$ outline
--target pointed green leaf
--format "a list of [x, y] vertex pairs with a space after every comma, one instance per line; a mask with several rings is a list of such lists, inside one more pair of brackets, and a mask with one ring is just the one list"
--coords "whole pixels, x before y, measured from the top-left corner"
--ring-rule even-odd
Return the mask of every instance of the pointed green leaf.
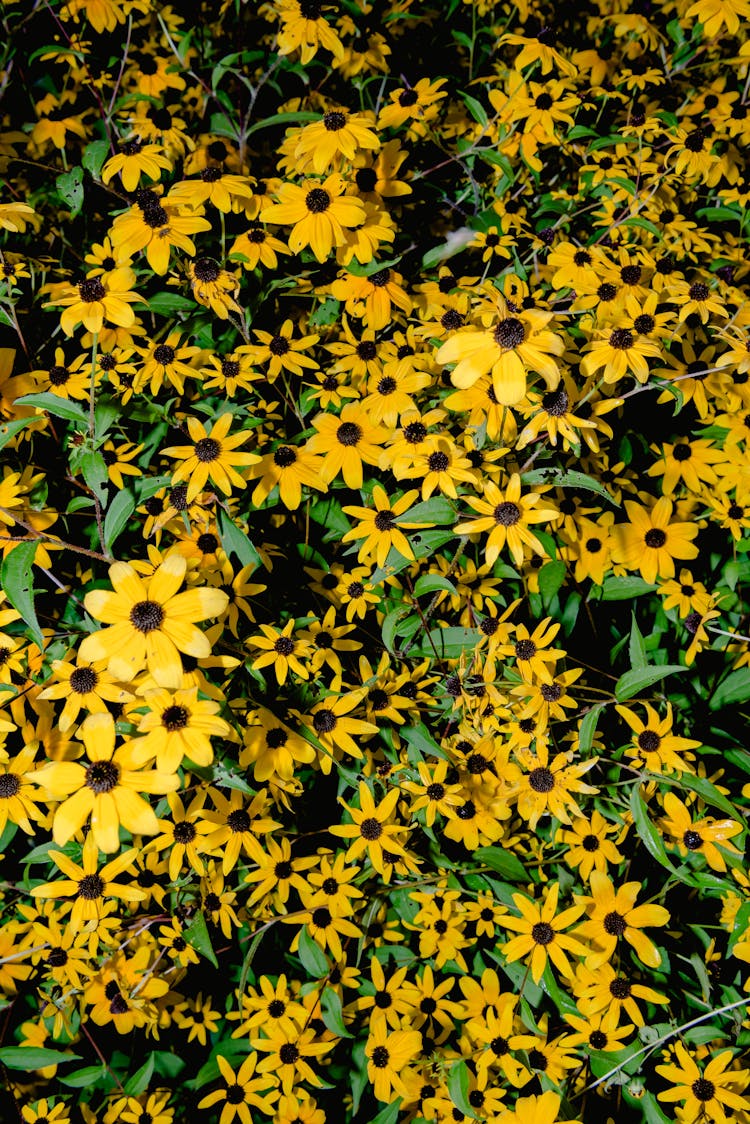
[[306, 927], [302, 928], [297, 951], [304, 968], [314, 979], [319, 979], [327, 975], [330, 969], [330, 964], [324, 952], [310, 934]]
[[88, 426], [88, 416], [77, 402], [61, 397], [50, 392], [24, 395], [15, 400], [15, 405], [33, 406], [46, 411], [62, 419], [76, 422], [84, 426]]
[[36, 614], [34, 603], [33, 578], [33, 563], [38, 547], [37, 541], [21, 541], [5, 556], [0, 567], [0, 586], [5, 592], [9, 602], [20, 614], [37, 646], [42, 650], [44, 643], [43, 638]]
[[186, 942], [218, 968], [218, 962], [213, 948], [203, 912], [198, 910], [189, 926], [184, 930], [182, 935]]
[[615, 687], [615, 696], [619, 702], [630, 699], [667, 676], [685, 672], [689, 669], [681, 665], [659, 665], [631, 670], [620, 677]]
[[328, 1029], [339, 1037], [353, 1038], [353, 1035], [348, 1030], [344, 1021], [342, 1004], [338, 992], [327, 986], [323, 991], [321, 998], [322, 1019]]

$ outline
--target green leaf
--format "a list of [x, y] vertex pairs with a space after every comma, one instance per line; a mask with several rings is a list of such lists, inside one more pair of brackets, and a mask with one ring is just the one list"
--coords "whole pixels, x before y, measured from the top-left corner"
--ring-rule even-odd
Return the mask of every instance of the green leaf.
[[108, 509], [104, 521], [104, 542], [107, 550], [111, 551], [113, 544], [126, 526], [128, 521], [136, 506], [136, 501], [130, 492], [123, 489], [117, 492]]
[[374, 274], [391, 268], [397, 265], [401, 259], [401, 254], [400, 256], [384, 261], [380, 261], [374, 260], [363, 265], [354, 259], [345, 267], [348, 272], [354, 276], [361, 277], [368, 277]]
[[38, 546], [37, 541], [21, 541], [5, 556], [0, 567], [0, 586], [5, 592], [9, 602], [20, 614], [37, 646], [43, 650], [44, 641], [35, 611], [33, 585], [33, 562]]
[[189, 926], [183, 930], [182, 935], [186, 942], [218, 968], [218, 962], [213, 948], [203, 912], [199, 909], [194, 916]]
[[[38, 419], [34, 418], [24, 418], [3, 422], [0, 426], [0, 450], [9, 443], [17, 433]], [[20, 398], [15, 400], [20, 403]]]
[[392, 1102], [372, 1119], [371, 1124], [396, 1124], [399, 1116], [402, 1100], [400, 1096]]
[[68, 171], [56, 177], [56, 188], [62, 200], [70, 209], [70, 219], [75, 218], [81, 211], [84, 199], [83, 178], [83, 167], [75, 167]]
[[338, 992], [327, 986], [323, 991], [321, 998], [322, 1019], [328, 1029], [339, 1037], [353, 1038], [352, 1034], [348, 1031], [344, 1022], [342, 1004]]
[[113, 1076], [101, 1065], [95, 1066], [85, 1067], [75, 1071], [66, 1076], [59, 1076], [57, 1079], [63, 1084], [69, 1087], [75, 1088], [79, 1088], [96, 1085], [106, 1084], [107, 1082], [114, 1083]]
[[573, 470], [561, 470], [555, 467], [529, 470], [521, 475], [522, 482], [526, 484], [549, 484], [559, 487], [578, 488], [594, 492], [616, 507], [621, 506], [598, 480], [581, 472]]
[[303, 966], [312, 978], [317, 979], [325, 977], [330, 969], [329, 961], [320, 947], [310, 934], [306, 927], [302, 928], [297, 951]]
[[633, 697], [660, 680], [670, 675], [682, 673], [690, 669], [680, 665], [658, 665], [631, 670], [620, 677], [615, 686], [615, 696], [618, 702], [622, 702]]
[[605, 707], [605, 703], [597, 703], [589, 709], [582, 720], [579, 729], [579, 739], [578, 752], [585, 755], [591, 748], [596, 731], [598, 719], [600, 714]]
[[413, 726], [403, 727], [399, 731], [402, 737], [424, 758], [434, 756], [446, 760], [450, 760], [446, 753], [431, 735], [423, 722]]
[[322, 116], [320, 113], [302, 111], [300, 112], [288, 112], [277, 114], [275, 116], [264, 119], [252, 126], [246, 131], [247, 137], [257, 131], [282, 124], [293, 124], [306, 123], [312, 121], [320, 121]]
[[106, 506], [108, 495], [108, 489], [109, 479], [106, 465], [101, 454], [93, 451], [85, 451], [77, 462], [86, 483], [102, 505]]
[[633, 788], [630, 796], [629, 805], [637, 833], [650, 855], [667, 870], [674, 874], [675, 870], [668, 856], [661, 836], [649, 817], [647, 808], [640, 791], [640, 786], [636, 784]]
[[464, 1060], [460, 1060], [452, 1066], [448, 1076], [447, 1088], [449, 1096], [456, 1107], [463, 1113], [471, 1118], [476, 1120], [476, 1114], [468, 1099], [470, 1080], [470, 1076], [467, 1064]]
[[146, 1062], [129, 1078], [124, 1087], [124, 1092], [130, 1096], [137, 1097], [146, 1091], [153, 1075], [155, 1063], [155, 1054], [152, 1052]]
[[564, 583], [566, 575], [566, 567], [564, 562], [559, 560], [549, 562], [542, 566], [538, 573], [539, 587], [540, 594], [547, 605], [551, 602]]
[[395, 639], [399, 632], [399, 624], [403, 624], [405, 620], [411, 613], [411, 607], [407, 605], [400, 605], [387, 615], [383, 623], [381, 632], [383, 644], [387, 650], [392, 652], [396, 650]]
[[745, 818], [729, 799], [720, 792], [711, 781], [704, 777], [683, 772], [674, 782], [677, 786], [697, 793], [707, 804], [720, 809], [740, 824], [745, 825]]
[[434, 497], [426, 501], [417, 504], [406, 512], [401, 518], [410, 523], [415, 522], [425, 523], [431, 525], [439, 525], [452, 524], [456, 522], [456, 511], [454, 505], [448, 500], [441, 497]]
[[631, 669], [635, 670], [646, 667], [648, 662], [644, 638], [638, 627], [635, 614], [633, 610], [631, 629], [629, 643], [629, 654]]
[[709, 706], [711, 710], [718, 710], [730, 705], [747, 701], [750, 697], [750, 667], [743, 667], [733, 672], [720, 682], [709, 700]]
[[32, 1071], [81, 1059], [80, 1055], [38, 1047], [7, 1047], [0, 1050], [0, 1063], [12, 1069]]
[[462, 99], [466, 107], [474, 120], [484, 128], [488, 127], [488, 117], [485, 108], [477, 99], [462, 91], [459, 91], [459, 95]]
[[322, 304], [317, 307], [309, 317], [308, 324], [313, 328], [329, 326], [337, 322], [340, 314], [340, 302], [331, 298], [327, 298]]
[[236, 525], [225, 511], [221, 510], [219, 514], [219, 529], [223, 547], [227, 554], [233, 553], [243, 566], [250, 566], [257, 568], [262, 565], [261, 557], [248, 536]]
[[474, 650], [480, 638], [478, 629], [454, 626], [443, 629], [436, 628], [430, 631], [429, 638], [413, 648], [411, 653], [415, 656], [430, 656], [445, 659], [459, 658], [468, 649]]
[[519, 882], [527, 880], [528, 875], [523, 865], [515, 854], [502, 848], [493, 846], [486, 846], [473, 851], [472, 857], [502, 876], [506, 880]]
[[15, 399], [15, 405], [33, 406], [46, 411], [62, 419], [76, 422], [84, 426], [88, 426], [88, 416], [77, 402], [59, 396], [49, 392], [25, 395]]
[[443, 590], [455, 595], [457, 592], [455, 585], [447, 578], [439, 574], [426, 574], [419, 577], [414, 586], [414, 595], [418, 597], [422, 595], [440, 590]]
[[83, 167], [89, 172], [93, 179], [99, 181], [101, 177], [101, 171], [104, 163], [109, 156], [110, 148], [108, 141], [104, 140], [99, 140], [89, 143], [84, 149], [81, 162]]
[[612, 577], [606, 579], [601, 587], [594, 586], [594, 590], [601, 590], [600, 598], [604, 601], [614, 601], [631, 599], [653, 591], [655, 585], [645, 582], [642, 578], [634, 576]]
[[148, 307], [151, 312], [161, 315], [168, 315], [172, 313], [184, 311], [195, 311], [197, 306], [195, 301], [182, 296], [176, 293], [164, 292], [155, 295], [148, 300]]

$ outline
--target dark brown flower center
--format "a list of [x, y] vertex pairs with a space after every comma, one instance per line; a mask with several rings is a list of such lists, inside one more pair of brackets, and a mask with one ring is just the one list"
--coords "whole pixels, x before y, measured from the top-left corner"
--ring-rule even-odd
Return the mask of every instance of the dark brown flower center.
[[521, 516], [521, 512], [519, 508], [515, 503], [509, 501], [505, 501], [495, 506], [493, 513], [494, 518], [497, 524], [506, 527], [516, 525], [520, 520]]
[[331, 204], [331, 198], [327, 191], [320, 188], [315, 188], [307, 193], [305, 201], [308, 211], [314, 214], [321, 214], [328, 210]]
[[663, 547], [667, 540], [667, 534], [660, 528], [651, 528], [646, 533], [644, 537], [645, 544], [650, 548], [655, 549], [659, 549]]
[[547, 767], [537, 767], [529, 773], [529, 785], [534, 791], [540, 794], [546, 794], [553, 790], [555, 786], [555, 780], [554, 775]]
[[156, 347], [153, 353], [153, 357], [156, 362], [164, 366], [166, 366], [173, 362], [175, 355], [175, 349], [168, 345], [163, 344]]
[[360, 825], [360, 833], [362, 837], [368, 841], [375, 841], [379, 839], [383, 832], [382, 826], [376, 818], [372, 817], [368, 817], [363, 820]]
[[619, 937], [623, 935], [627, 927], [627, 923], [624, 917], [615, 910], [606, 914], [603, 920], [603, 928], [608, 935]]
[[695, 1080], [692, 1084], [691, 1088], [696, 1099], [702, 1102], [706, 1102], [713, 1099], [716, 1091], [714, 1083], [704, 1077]]
[[9, 799], [17, 795], [21, 787], [21, 782], [20, 777], [12, 773], [0, 774], [0, 798]]
[[297, 462], [297, 454], [295, 450], [288, 446], [280, 446], [274, 453], [274, 463], [281, 468], [287, 468]]
[[211, 258], [198, 258], [193, 265], [193, 272], [195, 277], [200, 281], [206, 283], [213, 283], [217, 281], [221, 273], [221, 269], [217, 261]]
[[152, 632], [160, 628], [165, 618], [164, 609], [160, 603], [150, 600], [134, 603], [129, 615], [129, 620], [135, 629], [145, 634]]
[[646, 729], [639, 734], [637, 740], [639, 748], [646, 752], [653, 752], [658, 749], [661, 741], [660, 736], [654, 731]]
[[236, 834], [241, 834], [249, 831], [252, 822], [249, 814], [245, 809], [239, 808], [230, 812], [227, 817], [227, 824], [232, 832]]
[[112, 761], [99, 761], [87, 766], [85, 777], [85, 783], [97, 794], [109, 792], [117, 785], [120, 775], [120, 768]]
[[217, 460], [221, 454], [221, 446], [219, 442], [209, 436], [198, 440], [195, 444], [194, 449], [196, 458], [202, 463], [210, 463]]
[[332, 132], [339, 131], [345, 127], [347, 121], [346, 114], [338, 111], [329, 111], [323, 117], [323, 123], [326, 130]]
[[78, 889], [77, 896], [90, 901], [94, 901], [102, 896], [105, 888], [105, 883], [98, 874], [87, 874], [78, 883]]
[[347, 447], [354, 447], [362, 438], [363, 432], [360, 426], [351, 422], [344, 422], [337, 429], [336, 436], [339, 443]]
[[617, 328], [612, 331], [609, 338], [609, 346], [616, 350], [627, 350], [633, 346], [634, 340], [633, 335], [629, 330], [622, 328]]
[[700, 834], [694, 830], [690, 829], [683, 834], [683, 843], [688, 850], [695, 851], [699, 850], [703, 843], [703, 840]]
[[88, 303], [93, 303], [103, 300], [106, 295], [106, 291], [100, 279], [98, 278], [88, 278], [78, 284], [81, 301]]
[[324, 708], [316, 712], [313, 716], [313, 726], [317, 734], [325, 734], [330, 733], [335, 729], [338, 720], [332, 710]]
[[554, 939], [554, 931], [548, 923], [544, 922], [539, 922], [533, 925], [531, 932], [531, 936], [535, 943], [544, 946], [549, 945]]
[[179, 705], [171, 705], [162, 712], [161, 722], [163, 726], [170, 732], [175, 732], [186, 728], [189, 722], [190, 714], [188, 710], [184, 707]]
[[495, 341], [499, 347], [506, 350], [510, 350], [522, 344], [525, 336], [525, 331], [523, 322], [516, 318], [507, 318], [499, 323], [495, 328], [493, 333]]

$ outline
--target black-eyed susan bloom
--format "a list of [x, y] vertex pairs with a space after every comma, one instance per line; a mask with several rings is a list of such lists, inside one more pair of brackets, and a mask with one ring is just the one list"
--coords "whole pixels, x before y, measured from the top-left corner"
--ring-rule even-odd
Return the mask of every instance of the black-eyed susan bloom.
[[194, 500], [205, 487], [209, 480], [224, 495], [230, 495], [233, 487], [243, 489], [247, 483], [236, 469], [256, 464], [260, 458], [254, 453], [238, 451], [238, 447], [247, 441], [250, 434], [242, 431], [229, 435], [234, 416], [230, 413], [224, 413], [207, 429], [193, 414], [187, 418], [187, 426], [192, 445], [172, 446], [163, 450], [164, 455], [179, 458], [182, 462], [173, 473], [172, 484], [188, 481], [187, 502]]
[[83, 846], [81, 864], [76, 863], [63, 852], [54, 850], [49, 851], [50, 858], [68, 878], [38, 885], [31, 892], [34, 898], [73, 898], [68, 924], [73, 932], [94, 927], [102, 915], [105, 899], [112, 898], [136, 904], [144, 899], [146, 893], [134, 884], [121, 884], [113, 881], [133, 864], [137, 853], [135, 848], [125, 850], [100, 869], [98, 858], [98, 847], [93, 835], [89, 833]]
[[248, 642], [250, 646], [261, 650], [261, 654], [255, 658], [252, 664], [253, 668], [273, 667], [277, 683], [283, 686], [290, 672], [302, 679], [308, 679], [310, 672], [305, 663], [311, 654], [310, 643], [301, 636], [293, 635], [296, 621], [291, 617], [281, 629], [266, 624], [261, 624], [261, 634], [251, 637]]
[[541, 901], [533, 901], [522, 894], [513, 894], [513, 902], [521, 917], [505, 915], [501, 922], [504, 927], [518, 934], [503, 947], [504, 958], [510, 963], [528, 958], [532, 979], [537, 983], [543, 974], [548, 958], [564, 976], [572, 976], [574, 971], [568, 956], [583, 957], [586, 953], [586, 948], [579, 939], [564, 931], [583, 914], [583, 906], [579, 904], [557, 913], [560, 884], [552, 883]]
[[694, 523], [683, 521], [672, 522], [673, 505], [669, 498], [662, 496], [651, 509], [630, 500], [624, 501], [629, 523], [617, 523], [612, 529], [613, 546], [612, 557], [614, 561], [621, 563], [628, 569], [638, 570], [646, 582], [654, 583], [658, 577], [669, 578], [674, 577], [675, 569], [674, 561], [694, 559], [698, 556], [698, 548], [692, 541], [698, 534], [698, 527]]
[[132, 289], [135, 279], [134, 273], [126, 266], [102, 277], [87, 277], [75, 285], [64, 286], [51, 303], [64, 308], [60, 321], [61, 328], [67, 336], [72, 336], [79, 323], [89, 332], [100, 333], [106, 320], [123, 328], [131, 328], [135, 321], [135, 314], [131, 306], [142, 299]]
[[333, 26], [328, 22], [324, 13], [327, 11], [333, 13], [336, 9], [320, 0], [280, 0], [276, 7], [277, 13], [282, 22], [278, 37], [278, 50], [281, 55], [287, 55], [299, 49], [302, 65], [307, 64], [316, 54], [319, 47], [325, 48], [337, 59], [344, 55], [344, 48]]
[[260, 221], [293, 226], [288, 241], [291, 250], [296, 253], [309, 245], [319, 262], [325, 261], [333, 248], [343, 245], [345, 240], [344, 229], [360, 225], [367, 219], [364, 205], [359, 199], [345, 195], [346, 183], [340, 175], [333, 173], [323, 181], [309, 180], [300, 186], [284, 182], [279, 188], [276, 197], [278, 201], [265, 207], [260, 214]]
[[673, 717], [672, 705], [668, 702], [665, 717], [660, 717], [659, 713], [649, 704], [645, 704], [645, 721], [631, 708], [619, 705], [615, 708], [633, 732], [632, 744], [626, 749], [626, 754], [636, 765], [643, 766], [651, 773], [692, 772], [692, 751], [702, 744], [697, 740], [679, 737], [672, 733]]
[[224, 1056], [220, 1054], [216, 1058], [223, 1086], [202, 1098], [198, 1105], [198, 1109], [206, 1109], [223, 1102], [219, 1119], [221, 1124], [230, 1124], [236, 1118], [243, 1124], [253, 1124], [251, 1106], [270, 1116], [274, 1110], [274, 1104], [278, 1097], [278, 1092], [271, 1077], [265, 1073], [256, 1075], [256, 1067], [259, 1056], [256, 1052], [251, 1052], [236, 1071], [232, 1067]]
[[172, 692], [163, 689], [147, 690], [143, 696], [149, 710], [140, 719], [137, 730], [141, 735], [127, 744], [134, 761], [139, 765], [155, 759], [157, 771], [164, 774], [176, 773], [186, 756], [198, 766], [209, 766], [213, 760], [212, 737], [225, 737], [231, 732], [228, 723], [219, 716], [220, 705], [212, 700], [199, 699], [197, 686]]
[[343, 535], [342, 542], [364, 539], [359, 549], [358, 558], [361, 562], [374, 555], [379, 567], [384, 566], [390, 549], [394, 548], [405, 558], [414, 559], [413, 550], [403, 532], [407, 530], [425, 526], [425, 523], [404, 522], [403, 518], [418, 496], [418, 491], [410, 490], [395, 501], [391, 501], [380, 484], [374, 486], [372, 498], [376, 507], [347, 506], [343, 508], [344, 512], [356, 518], [359, 523]]
[[545, 555], [545, 548], [531, 529], [531, 525], [552, 521], [559, 513], [540, 493], [532, 492], [521, 495], [521, 476], [514, 472], [503, 492], [492, 480], [486, 483], [482, 498], [466, 497], [466, 502], [479, 514], [478, 518], [459, 523], [455, 528], [456, 535], [469, 535], [489, 531], [484, 553], [488, 567], [493, 565], [506, 544], [515, 564], [522, 565], [527, 550], [541, 555]]
[[368, 1076], [374, 1088], [375, 1097], [382, 1102], [389, 1102], [394, 1094], [401, 1097], [412, 1097], [419, 1079], [415, 1071], [409, 1068], [411, 1063], [416, 1061], [422, 1047], [422, 1035], [416, 1030], [391, 1030], [384, 1020], [373, 1024], [365, 1049]]
[[363, 481], [363, 464], [376, 465], [381, 457], [381, 447], [387, 435], [385, 428], [372, 424], [367, 413], [360, 404], [350, 403], [345, 405], [339, 417], [326, 413], [318, 415], [312, 422], [317, 432], [309, 439], [306, 448], [312, 453], [321, 454], [323, 459], [320, 471], [321, 478], [328, 485], [340, 473], [349, 488], [361, 489]]
[[457, 332], [441, 346], [436, 355], [437, 363], [456, 363], [451, 375], [453, 385], [464, 391], [484, 376], [491, 374], [495, 397], [500, 405], [513, 406], [521, 402], [526, 392], [527, 373], [533, 371], [543, 376], [549, 390], [554, 390], [560, 380], [560, 370], [553, 356], [561, 356], [564, 349], [564, 340], [547, 328], [552, 314], [536, 310], [529, 310], [502, 317], [492, 329], [469, 329]]
[[188, 274], [193, 295], [198, 303], [210, 309], [222, 320], [228, 320], [230, 311], [239, 312], [243, 311], [235, 298], [240, 288], [240, 282], [235, 274], [223, 268], [215, 259], [208, 257], [200, 257], [188, 264]]
[[378, 150], [381, 141], [370, 126], [373, 120], [365, 114], [353, 114], [342, 108], [332, 108], [325, 112], [320, 120], [304, 126], [300, 131], [294, 152], [295, 164], [303, 173], [310, 168], [318, 176], [333, 166], [340, 156], [351, 162], [360, 149]]
[[172, 167], [171, 161], [165, 154], [163, 146], [156, 144], [143, 144], [140, 138], [136, 136], [120, 145], [120, 151], [106, 161], [102, 169], [101, 177], [104, 184], [109, 184], [115, 175], [119, 175], [122, 185], [127, 192], [135, 192], [143, 175], [157, 183], [163, 171], [170, 171]]
[[689, 809], [673, 792], [667, 792], [663, 799], [665, 816], [660, 823], [661, 830], [667, 838], [668, 843], [675, 844], [682, 856], [690, 853], [703, 855], [712, 870], [723, 872], [728, 868], [722, 849], [736, 856], [740, 854], [737, 848], [729, 841], [743, 831], [743, 825], [732, 819], [716, 820], [710, 817], [693, 819]]
[[749, 1070], [733, 1066], [734, 1054], [732, 1050], [726, 1050], [714, 1055], [703, 1070], [697, 1063], [695, 1059], [680, 1041], [674, 1045], [674, 1058], [667, 1063], [655, 1066], [656, 1071], [673, 1086], [657, 1094], [657, 1099], [667, 1103], [682, 1102], [679, 1118], [687, 1124], [707, 1120], [723, 1123], [728, 1119], [738, 1118], [750, 1111], [750, 1097], [744, 1095], [750, 1075]]
[[53, 815], [53, 840], [59, 846], [63, 846], [80, 831], [91, 816], [91, 832], [98, 849], [106, 854], [115, 852], [120, 848], [119, 830], [120, 824], [133, 835], [152, 835], [158, 832], [158, 821], [151, 805], [140, 794], [144, 792], [162, 795], [177, 789], [179, 782], [175, 771], [144, 771], [133, 753], [133, 742], [116, 749], [114, 722], [109, 712], [90, 715], [81, 725], [78, 732], [85, 745], [87, 761], [57, 761], [48, 763], [34, 774], [35, 782], [61, 802]]
[[57, 722], [62, 733], [66, 733], [73, 725], [82, 709], [90, 713], [106, 713], [108, 703], [124, 703], [133, 700], [134, 696], [117, 682], [107, 669], [104, 660], [94, 665], [55, 660], [52, 664], [52, 669], [57, 681], [46, 687], [39, 694], [39, 699], [66, 700]]
[[375, 870], [384, 876], [384, 850], [401, 856], [405, 853], [403, 844], [398, 837], [406, 833], [408, 829], [402, 825], [390, 822], [399, 798], [399, 789], [394, 787], [380, 803], [376, 805], [369, 787], [364, 781], [359, 784], [359, 809], [345, 805], [354, 822], [350, 824], [331, 826], [328, 831], [339, 837], [352, 840], [347, 851], [347, 861], [355, 861], [365, 854]]
[[199, 215], [183, 213], [177, 206], [170, 206], [154, 192], [141, 190], [137, 197], [137, 204], [128, 211], [115, 219], [111, 228], [111, 241], [120, 253], [132, 257], [144, 249], [149, 266], [159, 275], [165, 274], [169, 267], [171, 249], [175, 247], [194, 257], [197, 248], [190, 236], [198, 232], [210, 230], [210, 221]]
[[645, 927], [664, 926], [670, 920], [668, 909], [656, 904], [634, 905], [643, 885], [636, 881], [624, 883], [617, 890], [607, 875], [594, 870], [590, 877], [591, 897], [583, 897], [578, 900], [586, 907], [588, 919], [578, 926], [578, 933], [593, 942], [594, 950], [586, 956], [586, 963], [594, 969], [612, 958], [617, 949], [619, 940], [623, 939], [630, 944], [643, 964], [656, 969], [661, 963], [661, 954], [655, 945], [642, 931]]
[[178, 593], [188, 567], [185, 558], [175, 553], [168, 556], [158, 567], [150, 579], [144, 581], [130, 564], [115, 562], [109, 572], [114, 591], [98, 589], [87, 593], [84, 602], [87, 613], [109, 626], [85, 637], [78, 650], [81, 661], [94, 663], [106, 660], [110, 673], [118, 680], [129, 683], [146, 665], [158, 686], [176, 690], [182, 685], [183, 669], [180, 652], [197, 659], [210, 657], [212, 645], [194, 623], [221, 614], [228, 604], [228, 594], [215, 588], [201, 587]]

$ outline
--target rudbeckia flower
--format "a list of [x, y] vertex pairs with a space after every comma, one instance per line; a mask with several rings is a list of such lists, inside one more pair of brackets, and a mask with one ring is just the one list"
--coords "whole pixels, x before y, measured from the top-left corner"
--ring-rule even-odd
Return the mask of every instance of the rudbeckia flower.
[[534, 310], [507, 315], [490, 330], [471, 329], [457, 333], [441, 346], [436, 355], [437, 363], [457, 363], [450, 377], [453, 385], [464, 390], [472, 386], [481, 377], [491, 373], [494, 392], [498, 402], [503, 405], [512, 406], [521, 402], [526, 392], [527, 372], [534, 371], [542, 375], [550, 390], [556, 389], [560, 376], [558, 365], [552, 357], [563, 354], [564, 343], [561, 337], [545, 329], [552, 314]]
[[88, 763], [77, 761], [57, 761], [46, 764], [34, 774], [34, 781], [62, 802], [55, 811], [53, 822], [53, 840], [59, 846], [63, 846], [82, 828], [90, 816], [92, 834], [98, 848], [105, 853], [113, 853], [120, 848], [119, 830], [120, 824], [133, 835], [153, 835], [159, 831], [158, 821], [152, 807], [140, 794], [144, 791], [161, 795], [176, 790], [180, 783], [175, 771], [142, 771], [131, 742], [115, 750], [115, 732], [114, 721], [109, 712], [89, 716], [81, 726], [79, 732], [86, 748]]
[[130, 328], [135, 322], [135, 315], [130, 305], [141, 300], [138, 294], [130, 290], [135, 278], [131, 269], [124, 267], [102, 277], [87, 277], [76, 285], [65, 285], [48, 306], [62, 306], [66, 310], [62, 313], [60, 324], [63, 331], [67, 336], [72, 336], [76, 327], [82, 323], [86, 330], [93, 333], [101, 332], [105, 319], [123, 328]]
[[310, 180], [301, 186], [285, 183], [280, 186], [277, 193], [278, 202], [265, 207], [260, 214], [261, 221], [293, 226], [288, 240], [290, 249], [297, 253], [306, 246], [310, 246], [318, 261], [324, 262], [334, 248], [345, 242], [344, 228], [358, 226], [366, 220], [364, 204], [358, 199], [344, 194], [346, 184], [340, 175], [333, 173], [323, 181]]
[[179, 593], [187, 568], [186, 560], [180, 554], [170, 554], [148, 581], [142, 579], [130, 564], [115, 562], [109, 572], [114, 592], [99, 589], [87, 593], [84, 602], [87, 613], [110, 626], [86, 636], [79, 647], [79, 658], [84, 662], [108, 661], [108, 670], [117, 679], [129, 683], [146, 665], [158, 686], [176, 690], [182, 685], [183, 670], [180, 651], [196, 659], [207, 658], [211, 651], [210, 642], [194, 623], [221, 614], [228, 604], [228, 594], [218, 589], [202, 587]]
[[260, 458], [255, 454], [235, 450], [249, 438], [249, 432], [241, 432], [228, 436], [234, 415], [226, 413], [219, 417], [209, 431], [194, 415], [187, 418], [187, 426], [193, 445], [173, 446], [163, 450], [164, 455], [176, 457], [182, 460], [172, 477], [173, 485], [188, 479], [187, 502], [190, 503], [203, 490], [209, 480], [225, 495], [230, 495], [233, 487], [244, 488], [247, 482], [235, 469], [256, 464]]
[[635, 901], [642, 888], [641, 883], [636, 881], [625, 883], [616, 891], [609, 877], [598, 871], [592, 871], [590, 878], [591, 897], [578, 897], [579, 903], [587, 908], [589, 919], [578, 926], [578, 933], [594, 942], [595, 949], [585, 960], [593, 970], [612, 958], [618, 946], [618, 941], [622, 938], [632, 946], [642, 963], [652, 968], [658, 968], [661, 963], [661, 955], [651, 940], [641, 931], [644, 927], [665, 926], [671, 917], [668, 910], [662, 906], [654, 904], [636, 906]]

